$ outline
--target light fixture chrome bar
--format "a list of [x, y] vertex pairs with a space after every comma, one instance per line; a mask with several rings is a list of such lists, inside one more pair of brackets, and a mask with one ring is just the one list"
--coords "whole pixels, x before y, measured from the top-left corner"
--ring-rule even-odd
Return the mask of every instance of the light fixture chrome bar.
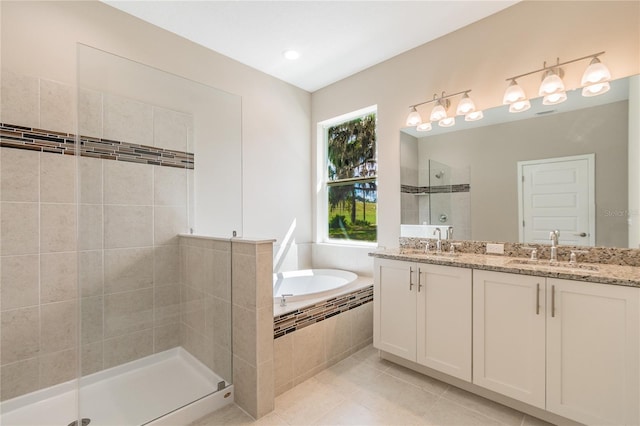
[[442, 96], [438, 97], [437, 94], [434, 94], [434, 98], [430, 100], [419, 103], [412, 105], [409, 106], [409, 108], [415, 108], [415, 107], [442, 100], [462, 94], [465, 94], [471, 92], [471, 89], [450, 94], [445, 96], [445, 92], [443, 92]]
[[[506, 81], [510, 81], [518, 79], [522, 77], [537, 73], [551, 69], [554, 69], [564, 65], [576, 62], [583, 60], [592, 58], [596, 58], [602, 55], [606, 52], [603, 51], [596, 53], [575, 59], [560, 63], [559, 62], [551, 66], [547, 66], [545, 61], [543, 68], [533, 71], [529, 72], [505, 79]], [[422, 104], [417, 104], [420, 105]], [[559, 61], [559, 57], [558, 60]]]

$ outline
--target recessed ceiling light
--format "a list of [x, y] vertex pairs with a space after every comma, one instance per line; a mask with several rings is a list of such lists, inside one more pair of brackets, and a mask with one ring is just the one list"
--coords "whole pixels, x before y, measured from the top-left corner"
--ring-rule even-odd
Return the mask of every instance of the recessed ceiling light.
[[298, 51], [294, 50], [285, 50], [283, 53], [283, 55], [286, 59], [291, 60], [295, 60], [299, 58], [300, 57], [300, 53]]

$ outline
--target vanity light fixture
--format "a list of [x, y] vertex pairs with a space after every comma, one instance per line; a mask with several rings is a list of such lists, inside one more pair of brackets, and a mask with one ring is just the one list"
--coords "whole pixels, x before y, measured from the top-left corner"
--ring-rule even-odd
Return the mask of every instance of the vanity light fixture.
[[[440, 127], [450, 127], [454, 125], [456, 120], [455, 115], [459, 115], [463, 115], [466, 121], [476, 121], [482, 119], [483, 115], [482, 111], [476, 109], [475, 104], [469, 96], [470, 89], [449, 95], [445, 95], [443, 91], [440, 97], [434, 93], [433, 99], [410, 106], [410, 112], [406, 122], [407, 126], [416, 126], [416, 131], [427, 131], [432, 130], [432, 126], [431, 122], [437, 122]], [[422, 105], [435, 102], [436, 103], [431, 112], [429, 117], [429, 121], [423, 122], [419, 113], [416, 108]], [[450, 98], [459, 95], [463, 95], [457, 106], [456, 111], [454, 116], [447, 113], [451, 104]]]
[[521, 87], [517, 84], [516, 79], [540, 72], [544, 72], [543, 77], [539, 90], [539, 96], [543, 96], [543, 105], [552, 105], [564, 102], [567, 98], [564, 82], [562, 80], [563, 70], [560, 66], [587, 59], [591, 59], [591, 62], [583, 75], [581, 83], [583, 96], [595, 96], [604, 93], [610, 89], [609, 82], [611, 78], [611, 74], [605, 65], [601, 63], [598, 57], [606, 52], [603, 51], [586, 56], [561, 63], [558, 57], [555, 65], [547, 66], [545, 61], [543, 64], [543, 68], [506, 79], [510, 84], [505, 92], [503, 99], [503, 103], [509, 105], [509, 112], [521, 112], [530, 109], [530, 103]]
[[420, 125], [422, 122], [422, 120], [420, 115], [417, 111], [415, 106], [412, 106], [409, 114], [406, 121], [406, 125], [411, 127]]

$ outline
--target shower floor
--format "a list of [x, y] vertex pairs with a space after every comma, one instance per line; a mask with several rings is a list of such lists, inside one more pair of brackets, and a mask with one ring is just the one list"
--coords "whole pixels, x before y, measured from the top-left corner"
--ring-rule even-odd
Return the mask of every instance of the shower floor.
[[87, 376], [81, 379], [81, 393], [76, 392], [77, 380], [38, 391], [3, 402], [0, 409], [0, 423], [4, 426], [66, 426], [76, 419], [78, 400], [81, 408], [80, 418], [90, 418], [90, 426], [127, 426], [142, 425], [215, 391], [219, 382], [224, 381], [182, 348], [176, 348]]

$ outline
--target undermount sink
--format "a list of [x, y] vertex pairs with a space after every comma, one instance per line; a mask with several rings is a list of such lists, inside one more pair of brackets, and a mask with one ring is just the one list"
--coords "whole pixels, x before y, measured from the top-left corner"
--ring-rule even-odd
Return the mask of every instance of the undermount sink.
[[599, 271], [599, 267], [595, 265], [587, 264], [570, 264], [567, 262], [551, 262], [543, 260], [519, 259], [513, 259], [508, 262], [508, 264], [519, 265], [532, 265], [532, 266], [548, 268], [554, 270], [566, 270], [575, 272], [598, 273]]

